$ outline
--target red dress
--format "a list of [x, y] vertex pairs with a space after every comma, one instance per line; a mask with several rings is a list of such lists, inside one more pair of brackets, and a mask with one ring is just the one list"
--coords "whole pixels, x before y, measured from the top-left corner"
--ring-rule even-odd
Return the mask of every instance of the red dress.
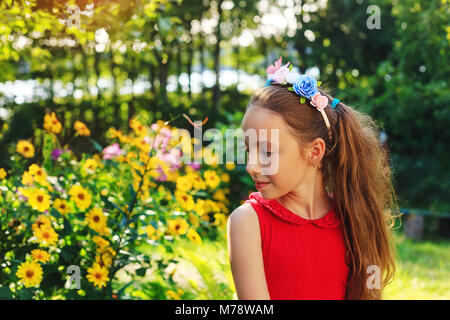
[[319, 219], [310, 220], [299, 216], [286, 208], [275, 199], [268, 200], [262, 197], [261, 192], [253, 192], [245, 202], [250, 203], [257, 213], [259, 220], [265, 275], [271, 300], [330, 299], [328, 300], [344, 299], [347, 279], [349, 269], [345, 261], [346, 249], [340, 220], [333, 207], [325, 216]]

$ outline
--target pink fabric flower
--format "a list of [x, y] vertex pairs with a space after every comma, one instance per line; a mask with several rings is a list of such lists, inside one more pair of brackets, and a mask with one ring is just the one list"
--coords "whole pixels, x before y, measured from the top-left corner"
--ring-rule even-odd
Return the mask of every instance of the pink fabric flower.
[[106, 147], [103, 151], [104, 159], [111, 159], [122, 154], [122, 151], [118, 143], [115, 143], [110, 146]]
[[266, 70], [269, 75], [269, 79], [273, 79], [275, 82], [279, 83], [283, 83], [285, 82], [288, 75], [289, 75], [290, 71], [288, 67], [290, 63], [290, 62], [286, 63], [283, 67], [282, 64], [282, 58], [280, 55], [280, 58], [273, 64], [275, 65], [270, 65]]
[[328, 99], [327, 97], [322, 95], [318, 92], [311, 98], [311, 105], [315, 106], [318, 110], [323, 110], [328, 104]]
[[287, 81], [287, 78], [290, 72], [290, 71], [286, 65], [284, 66], [283, 66], [274, 73], [272, 79], [279, 84], [284, 83]]

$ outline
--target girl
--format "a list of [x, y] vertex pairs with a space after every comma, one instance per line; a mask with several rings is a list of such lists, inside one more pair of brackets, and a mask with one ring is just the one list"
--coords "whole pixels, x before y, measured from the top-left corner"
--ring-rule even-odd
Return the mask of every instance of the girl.
[[[258, 192], [251, 193], [248, 200], [233, 211], [228, 220], [227, 233], [229, 258], [238, 299], [381, 299], [383, 288], [392, 280], [395, 270], [394, 254], [391, 242], [391, 231], [396, 217], [392, 213], [396, 208], [387, 154], [377, 139], [378, 128], [370, 117], [349, 107], [321, 89], [315, 79], [295, 73], [288, 64], [281, 66], [281, 58], [267, 69], [268, 79], [266, 86], [258, 90], [251, 98], [242, 122], [247, 153], [247, 171], [253, 179]], [[266, 131], [265, 140], [259, 134], [254, 144], [245, 134], [252, 130], [256, 132]], [[277, 170], [267, 171], [272, 160], [276, 162]], [[274, 129], [278, 134], [278, 139], [271, 139]]]

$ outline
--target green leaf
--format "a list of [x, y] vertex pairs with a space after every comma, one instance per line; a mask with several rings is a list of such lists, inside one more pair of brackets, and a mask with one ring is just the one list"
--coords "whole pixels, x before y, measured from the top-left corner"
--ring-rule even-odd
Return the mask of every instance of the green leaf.
[[101, 154], [103, 150], [103, 149], [101, 145], [97, 142], [91, 138], [88, 139], [93, 143], [93, 144], [96, 150], [100, 152]]
[[306, 99], [305, 97], [301, 97], [300, 99], [300, 103], [302, 104], [305, 103]]
[[136, 192], [133, 187], [132, 184], [129, 184], [129, 188], [131, 195], [131, 200], [129, 201], [128, 208], [128, 212], [131, 213], [131, 208], [132, 210], [131, 206], [135, 199], [137, 195]]
[[122, 287], [117, 293], [118, 298], [120, 298], [125, 289], [131, 285], [134, 281], [135, 280], [133, 280], [129, 282]]
[[322, 81], [318, 81], [317, 84], [317, 86], [320, 86], [322, 83]]
[[43, 166], [47, 172], [51, 172], [53, 168], [51, 155], [54, 148], [54, 145], [53, 140], [51, 135], [47, 133], [45, 133], [44, 138], [44, 144], [42, 152], [43, 154]]
[[293, 87], [288, 87], [287, 89], [292, 92], [294, 91]]
[[68, 235], [72, 233], [72, 228], [70, 223], [68, 219], [64, 218], [64, 224], [63, 222], [64, 230], [64, 235]]
[[57, 218], [61, 218], [62, 217], [60, 213], [55, 208], [51, 208], [51, 209], [50, 211], [53, 216]]
[[2, 286], [1, 288], [0, 286], [0, 300], [9, 300], [13, 298], [11, 294], [10, 288]]
[[135, 271], [137, 273], [135, 274], [141, 277], [145, 275], [147, 268], [145, 267], [141, 268], [140, 268]]
[[290, 72], [293, 68], [293, 65], [291, 63], [289, 66], [289, 70]]

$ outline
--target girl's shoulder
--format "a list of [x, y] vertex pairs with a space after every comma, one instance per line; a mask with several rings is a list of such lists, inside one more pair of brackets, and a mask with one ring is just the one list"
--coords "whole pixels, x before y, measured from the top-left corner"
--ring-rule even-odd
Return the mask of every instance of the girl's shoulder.
[[234, 241], [247, 243], [252, 242], [259, 244], [261, 243], [260, 230], [260, 226], [259, 219], [255, 210], [249, 203], [244, 203], [232, 211], [228, 219], [227, 230], [228, 235], [231, 240], [232, 237]]

